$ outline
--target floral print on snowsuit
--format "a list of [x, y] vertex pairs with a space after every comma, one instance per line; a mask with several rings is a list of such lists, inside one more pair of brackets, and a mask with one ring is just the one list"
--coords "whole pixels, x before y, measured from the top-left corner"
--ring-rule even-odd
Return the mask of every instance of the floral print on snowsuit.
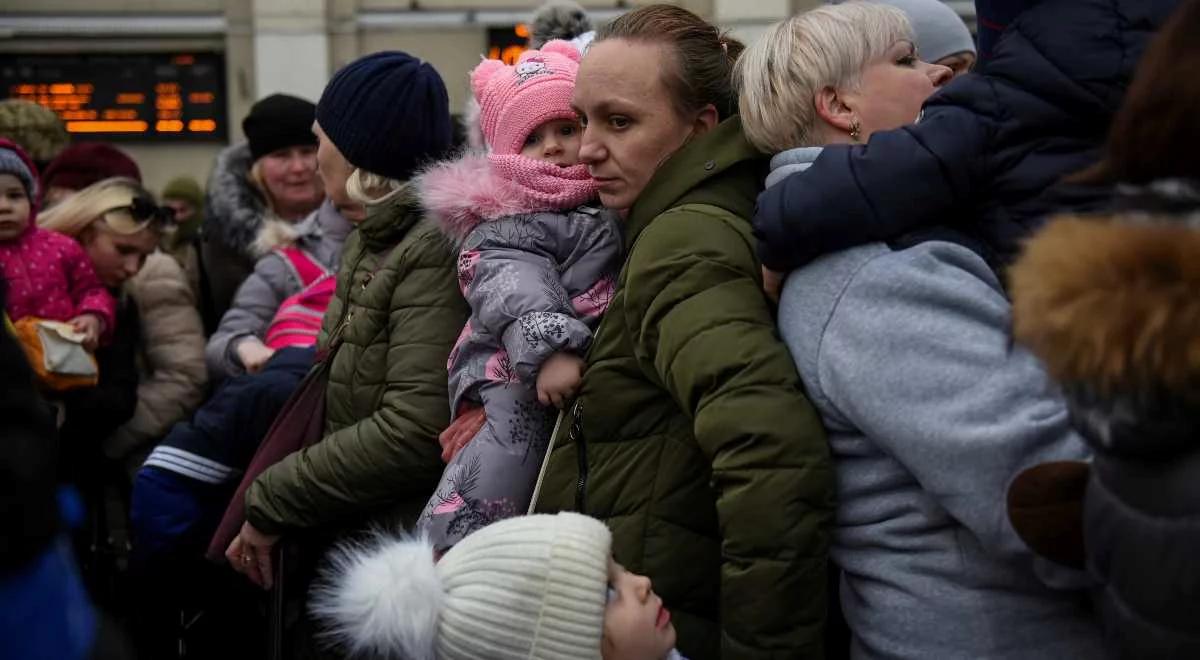
[[453, 412], [470, 402], [482, 403], [487, 420], [485, 426], [450, 462], [418, 523], [440, 551], [452, 546], [468, 534], [494, 521], [525, 513], [553, 426], [555, 411], [538, 403], [535, 385], [540, 365], [556, 351], [584, 355], [596, 326], [611, 297], [621, 252], [621, 233], [613, 213], [585, 205], [566, 211], [543, 210], [516, 185], [494, 176], [485, 159], [469, 155], [459, 161], [438, 166], [420, 179], [424, 205], [459, 246], [458, 283], [473, 312], [448, 359], [450, 403]]

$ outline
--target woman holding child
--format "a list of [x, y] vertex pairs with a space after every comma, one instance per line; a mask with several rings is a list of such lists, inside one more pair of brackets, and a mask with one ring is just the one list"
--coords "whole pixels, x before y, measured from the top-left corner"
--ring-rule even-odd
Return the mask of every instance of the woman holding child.
[[99, 350], [100, 382], [96, 388], [68, 393], [66, 418], [61, 434], [65, 444], [102, 448], [109, 458], [120, 461], [131, 476], [152, 447], [176, 422], [187, 417], [202, 400], [207, 379], [203, 363], [203, 338], [201, 322], [183, 271], [169, 256], [155, 251], [170, 214], [156, 205], [151, 195], [134, 180], [117, 178], [100, 181], [66, 198], [37, 219], [39, 226], [74, 238], [87, 254], [100, 281], [120, 300], [113, 342]]
[[1004, 493], [1021, 469], [1042, 461], [1085, 458], [1089, 451], [1072, 429], [1064, 401], [1032, 354], [1010, 344], [1011, 309], [997, 268], [1057, 199], [1052, 183], [1092, 160], [1136, 58], [1117, 56], [1116, 39], [1127, 53], [1139, 53], [1160, 9], [1149, 2], [1045, 2], [1018, 18], [981, 68], [926, 101], [951, 73], [920, 61], [908, 21], [894, 9], [863, 3], [821, 7], [772, 27], [739, 64], [740, 105], [749, 137], [760, 149], [775, 154], [755, 221], [765, 265], [790, 272], [781, 296], [779, 328], [829, 433], [837, 471], [838, 508], [831, 555], [842, 570], [842, 606], [851, 630], [853, 657], [968, 657], [1013, 658], [1104, 657], [1100, 634], [1086, 601], [1083, 575], [1034, 558], [1007, 521]]
[[832, 484], [827, 445], [783, 345], [775, 337], [771, 310], [763, 293], [749, 225], [763, 162], [742, 134], [729, 74], [742, 46], [686, 10], [660, 5], [631, 11], [602, 30], [581, 63], [572, 101], [584, 127], [578, 156], [596, 180], [601, 204], [623, 215], [625, 260], [612, 298], [586, 358], [586, 376], [553, 441], [535, 507], [539, 511], [575, 510], [605, 520], [613, 535], [613, 556], [634, 572], [647, 575], [669, 610], [681, 653], [688, 658], [821, 657], [826, 595], [826, 526], [832, 506]]

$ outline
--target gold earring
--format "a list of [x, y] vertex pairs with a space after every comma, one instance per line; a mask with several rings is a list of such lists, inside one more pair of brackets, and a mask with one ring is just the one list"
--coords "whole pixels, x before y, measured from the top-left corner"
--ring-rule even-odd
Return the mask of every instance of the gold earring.
[[849, 136], [856, 142], [858, 142], [861, 136], [861, 125], [857, 120], [852, 123], [850, 127]]

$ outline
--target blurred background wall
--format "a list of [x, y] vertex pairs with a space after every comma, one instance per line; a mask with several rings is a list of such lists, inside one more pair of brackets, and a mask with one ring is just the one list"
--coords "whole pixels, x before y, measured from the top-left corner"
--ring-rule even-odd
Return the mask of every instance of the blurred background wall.
[[[204, 181], [216, 152], [227, 143], [241, 139], [240, 121], [255, 100], [276, 91], [316, 100], [331, 72], [362, 54], [385, 49], [403, 49], [432, 63], [445, 78], [454, 110], [462, 107], [468, 95], [467, 73], [484, 53], [501, 54], [505, 45], [520, 42], [518, 25], [529, 19], [540, 0], [5, 0], [0, 18], [0, 97], [19, 96], [54, 105], [79, 120], [71, 126], [74, 139], [113, 139], [138, 160], [149, 188], [157, 190], [174, 175], [189, 174]], [[750, 42], [770, 23], [818, 4], [822, 0], [682, 0], [676, 2], [719, 24]], [[597, 25], [649, 0], [581, 0]], [[973, 11], [970, 0], [950, 3], [967, 16]], [[113, 106], [117, 92], [126, 88], [127, 105]], [[114, 134], [102, 132], [115, 126], [127, 132]]]

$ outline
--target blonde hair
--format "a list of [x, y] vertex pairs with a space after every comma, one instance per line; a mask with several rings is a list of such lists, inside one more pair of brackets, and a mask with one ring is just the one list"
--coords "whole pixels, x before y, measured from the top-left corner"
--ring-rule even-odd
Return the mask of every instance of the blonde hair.
[[269, 215], [278, 217], [277, 202], [267, 186], [265, 178], [262, 172], [261, 158], [253, 162], [247, 173], [247, 178], [250, 183], [263, 199]]
[[404, 182], [356, 168], [347, 179], [346, 186], [346, 192], [351, 199], [364, 205], [369, 204], [377, 205], [389, 201], [407, 186]]
[[860, 82], [862, 72], [868, 63], [887, 54], [888, 50], [899, 41], [916, 42], [912, 27], [902, 10], [869, 2], [850, 2], [845, 4], [821, 6], [772, 25], [760, 39], [742, 54], [734, 71], [734, 84], [739, 92], [738, 106], [746, 136], [755, 147], [766, 153], [777, 153], [791, 148], [818, 145], [821, 137], [817, 129], [817, 116], [814, 101], [817, 93], [826, 87], [853, 88]]
[[[39, 215], [37, 222], [40, 227], [77, 238], [107, 211], [121, 207], [130, 206], [136, 197], [154, 197], [135, 180], [127, 178], [109, 178], [93, 184], [69, 196], [50, 209]], [[126, 227], [106, 222], [101, 224], [107, 229], [118, 234], [131, 235], [154, 227], [153, 223], [146, 224], [138, 223]]]

